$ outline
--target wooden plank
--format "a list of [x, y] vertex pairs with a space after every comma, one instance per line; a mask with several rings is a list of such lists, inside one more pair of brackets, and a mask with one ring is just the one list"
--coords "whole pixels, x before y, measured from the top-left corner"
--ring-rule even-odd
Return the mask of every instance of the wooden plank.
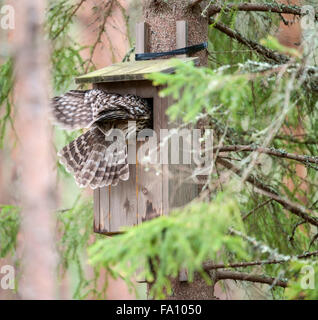
[[128, 226], [132, 226], [137, 224], [137, 210], [136, 187], [136, 165], [129, 165], [130, 175], [129, 180], [125, 181], [120, 181], [117, 186], [112, 186], [110, 190], [110, 227], [109, 232], [114, 233], [122, 231], [122, 228]]
[[[109, 229], [109, 194], [108, 187], [102, 187], [104, 188], [99, 188], [94, 191], [94, 232], [101, 233], [107, 233]], [[93, 84], [93, 88], [98, 88], [97, 84]]]
[[149, 28], [148, 24], [144, 22], [141, 22], [136, 24], [136, 48], [135, 50], [136, 54], [144, 53], [149, 52], [148, 38], [149, 36]]
[[94, 190], [93, 200], [94, 202], [94, 231], [95, 233], [99, 233], [100, 231], [100, 189], [98, 188]]
[[[160, 163], [144, 165], [141, 163], [143, 159], [139, 158], [137, 162], [137, 193], [138, 215], [138, 224], [161, 215], [163, 211], [162, 188], [162, 169]], [[157, 90], [153, 87], [145, 86], [147, 87], [138, 87], [136, 91], [136, 95], [146, 98], [149, 94], [149, 87], [152, 91], [153, 103], [153, 118], [154, 130], [156, 134], [157, 141], [154, 143], [157, 148], [160, 131], [161, 100], [157, 94]], [[143, 143], [139, 142], [137, 146], [137, 154], [139, 155], [140, 148]], [[159, 154], [157, 154], [157, 161], [159, 161]], [[151, 138], [154, 139], [155, 135]]]
[[[185, 205], [195, 198], [198, 194], [198, 187], [193, 181], [188, 179], [194, 169], [193, 159], [191, 157], [191, 164], [182, 164], [184, 163], [176, 164], [169, 164], [169, 207], [171, 211], [171, 209], [181, 207]], [[169, 123], [169, 129], [179, 127], [182, 122], [180, 119], [172, 123]], [[182, 160], [183, 148], [180, 143], [179, 154], [179, 159]], [[167, 101], [168, 106], [172, 105], [174, 101], [173, 101], [172, 97], [167, 97], [168, 103]], [[171, 153], [177, 151], [171, 150], [171, 146], [169, 146], [169, 150], [170, 154], [169, 157], [169, 161], [171, 161]], [[187, 151], [190, 152], [190, 150]]]
[[99, 198], [100, 206], [100, 212], [99, 229], [99, 233], [108, 233], [110, 230], [110, 209], [109, 205], [110, 201], [109, 194], [109, 188], [111, 187], [102, 187], [104, 188], [100, 188], [100, 194]]
[[[109, 199], [109, 226], [108, 233], [117, 233], [121, 231], [122, 227], [136, 225], [137, 223], [137, 209], [136, 186], [136, 166], [130, 163], [129, 168], [130, 175], [128, 181], [120, 181], [117, 186], [110, 187], [108, 195]], [[107, 84], [98, 84], [97, 87], [108, 91], [113, 90], [113, 92], [124, 94], [136, 94], [136, 88], [127, 83], [122, 83], [116, 86], [117, 85], [110, 86]]]
[[[138, 157], [137, 155], [139, 147], [143, 144], [137, 142], [136, 153], [136, 188], [137, 210], [137, 223], [139, 224], [143, 222], [143, 219], [147, 219], [146, 218], [147, 203], [152, 201], [153, 195], [151, 188], [148, 190], [149, 186], [144, 181], [146, 176], [142, 166], [138, 161]], [[136, 53], [144, 53], [149, 51], [148, 32], [148, 24], [143, 22], [136, 25]], [[146, 98], [153, 98], [153, 94], [154, 90], [151, 83], [147, 83], [143, 86], [139, 84], [136, 87], [136, 94], [141, 97]], [[140, 265], [139, 269], [136, 273], [136, 281], [141, 283], [145, 282], [145, 278], [141, 276], [141, 273], [144, 269], [144, 265]], [[142, 207], [145, 202], [145, 208]]]
[[[181, 21], [176, 21], [176, 49], [187, 47], [188, 43], [188, 29], [187, 22], [183, 20], [179, 20]], [[182, 58], [186, 58], [186, 55], [181, 55], [178, 57]]]
[[[164, 161], [162, 165], [163, 177], [162, 185], [163, 203], [163, 214], [165, 215], [169, 215], [170, 208], [169, 203], [169, 181], [170, 177], [169, 166], [169, 162]], [[166, 114], [166, 110], [168, 109], [169, 103], [170, 101], [168, 97], [167, 98], [163, 98], [161, 99], [160, 114], [159, 116], [160, 122], [159, 124], [161, 129], [169, 129], [168, 117]], [[168, 140], [165, 145], [162, 146], [162, 151], [168, 153], [168, 155], [162, 155], [168, 158], [166, 159], [162, 159], [169, 161], [170, 144]], [[157, 89], [159, 95], [160, 90], [164, 89], [162, 87], [158, 87]], [[169, 132], [166, 133], [169, 134]]]
[[[198, 186], [192, 181], [187, 179], [194, 168], [194, 165], [192, 157], [191, 158], [192, 163], [190, 165], [178, 164], [170, 164], [166, 166], [166, 178], [164, 183], [165, 187], [169, 190], [168, 195], [168, 199], [169, 200], [165, 199], [167, 202], [166, 206], [171, 210], [175, 208], [184, 206], [192, 200], [198, 195]], [[188, 274], [187, 269], [182, 268], [179, 273], [178, 278], [180, 282], [188, 282]], [[177, 128], [183, 121], [179, 120], [168, 124], [169, 129], [173, 128]], [[172, 97], [168, 97], [166, 104], [166, 109], [174, 103]], [[179, 145], [179, 160], [183, 159], [183, 150], [184, 146]], [[176, 151], [171, 149], [170, 140], [169, 142], [169, 161], [171, 161], [171, 153]]]

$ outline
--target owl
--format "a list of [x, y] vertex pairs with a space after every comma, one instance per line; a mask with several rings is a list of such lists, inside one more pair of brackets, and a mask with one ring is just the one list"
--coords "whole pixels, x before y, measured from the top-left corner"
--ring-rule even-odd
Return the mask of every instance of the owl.
[[[151, 109], [146, 100], [130, 94], [124, 95], [113, 93], [109, 93], [103, 90], [95, 89], [82, 91], [78, 90], [72, 90], [61, 96], [54, 97], [51, 102], [51, 109], [54, 121], [64, 129], [73, 130], [87, 128], [87, 131], [62, 149], [58, 154], [61, 163], [65, 166], [66, 170], [72, 173], [79, 187], [85, 187], [89, 186], [93, 189], [110, 185], [114, 186], [118, 184], [119, 180], [129, 180], [129, 168], [126, 142], [130, 134], [136, 134], [144, 128], [150, 128], [151, 124]], [[134, 121], [136, 125], [132, 126], [127, 125], [129, 121]]]

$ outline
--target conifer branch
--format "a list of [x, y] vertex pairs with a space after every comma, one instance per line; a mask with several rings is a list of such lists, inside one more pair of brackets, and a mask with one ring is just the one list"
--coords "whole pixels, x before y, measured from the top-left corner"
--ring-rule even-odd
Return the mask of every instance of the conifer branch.
[[285, 288], [287, 287], [287, 281], [279, 280], [279, 279], [266, 276], [247, 273], [228, 271], [218, 271], [216, 274], [216, 282], [220, 280], [233, 280], [246, 281], [265, 284], [279, 286]]
[[214, 147], [213, 150], [215, 150], [219, 152], [255, 152], [262, 153], [281, 158], [284, 158], [294, 160], [303, 163], [310, 163], [317, 164], [318, 166], [318, 157], [305, 155], [301, 155], [289, 153], [283, 150], [273, 149], [275, 148], [266, 148], [257, 146], [249, 145], [227, 145], [229, 146]]
[[262, 260], [246, 262], [238, 262], [226, 264], [221, 263], [219, 264], [215, 264], [211, 262], [204, 263], [203, 268], [205, 271], [218, 269], [231, 268], [236, 268], [254, 266], [260, 265], [275, 264], [279, 264], [286, 263], [294, 259], [307, 259], [311, 257], [318, 256], [318, 250], [311, 252], [307, 252], [303, 254], [295, 256], [291, 256], [289, 259], [274, 259]]
[[[313, 225], [318, 227], [318, 219], [314, 216], [314, 212], [311, 210], [291, 201], [280, 196], [270, 187], [262, 183], [258, 179], [251, 175], [249, 175], [245, 180], [255, 187], [255, 191], [260, 194], [268, 197], [279, 203], [287, 210], [301, 218], [307, 222]], [[242, 175], [241, 169], [236, 166], [230, 162], [224, 159], [217, 157], [216, 162], [240, 176]]]
[[266, 58], [274, 61], [279, 64], [284, 64], [290, 61], [289, 57], [285, 55], [276, 52], [263, 46], [258, 43], [253, 41], [246, 38], [241, 34], [239, 32], [228, 27], [224, 24], [220, 22], [217, 22], [213, 19], [211, 19], [213, 27], [224, 33], [231, 38], [232, 38], [243, 44]]
[[[297, 6], [288, 5], [282, 4], [268, 4], [246, 3], [242, 3], [238, 4], [234, 3], [230, 3], [223, 6], [217, 5], [210, 5], [207, 12], [207, 16], [211, 17], [215, 14], [221, 12], [228, 12], [232, 10], [242, 11], [267, 12], [271, 12], [281, 14], [291, 14], [297, 16], [303, 16], [301, 7]], [[315, 13], [315, 19], [318, 20], [318, 13]]]

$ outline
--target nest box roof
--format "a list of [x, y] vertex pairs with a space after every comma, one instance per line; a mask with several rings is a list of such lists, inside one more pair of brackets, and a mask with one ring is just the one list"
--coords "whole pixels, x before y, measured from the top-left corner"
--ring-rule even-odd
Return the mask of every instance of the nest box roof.
[[[174, 72], [175, 68], [173, 64], [170, 59], [159, 59], [157, 60], [153, 60], [137, 61], [117, 63], [102, 69], [80, 76], [76, 78], [76, 83], [96, 83], [107, 82], [141, 80], [145, 80], [145, 75], [155, 72], [172, 73]], [[197, 64], [199, 60], [197, 57], [188, 57], [184, 58], [180, 58], [178, 59], [185, 62], [192, 61]]]

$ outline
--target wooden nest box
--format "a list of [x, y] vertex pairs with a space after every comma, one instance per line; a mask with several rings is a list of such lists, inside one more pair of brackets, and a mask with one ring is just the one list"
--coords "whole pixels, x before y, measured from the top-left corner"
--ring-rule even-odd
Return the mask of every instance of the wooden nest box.
[[[172, 208], [184, 205], [193, 199], [197, 194], [197, 186], [193, 184], [184, 184], [181, 180], [177, 181], [171, 178], [171, 166], [177, 165], [161, 164], [145, 168], [137, 159], [136, 164], [129, 164], [130, 176], [128, 181], [120, 181], [117, 186], [104, 187], [94, 190], [94, 232], [111, 235], [120, 232], [123, 227], [136, 225], [160, 215], [167, 215]], [[146, 80], [145, 76], [154, 72], [173, 73], [174, 69], [170, 59], [137, 61], [118, 63], [77, 78], [76, 83], [92, 83], [94, 88], [104, 89], [110, 93], [131, 94], [147, 99], [153, 109], [153, 128], [159, 140], [160, 136], [160, 130], [172, 128], [166, 115], [166, 110], [173, 102], [170, 97], [163, 98], [158, 95], [162, 87], [155, 87], [150, 80]], [[198, 62], [197, 58], [184, 57], [180, 60]], [[137, 143], [136, 153], [138, 153], [138, 146], [142, 143]]]

